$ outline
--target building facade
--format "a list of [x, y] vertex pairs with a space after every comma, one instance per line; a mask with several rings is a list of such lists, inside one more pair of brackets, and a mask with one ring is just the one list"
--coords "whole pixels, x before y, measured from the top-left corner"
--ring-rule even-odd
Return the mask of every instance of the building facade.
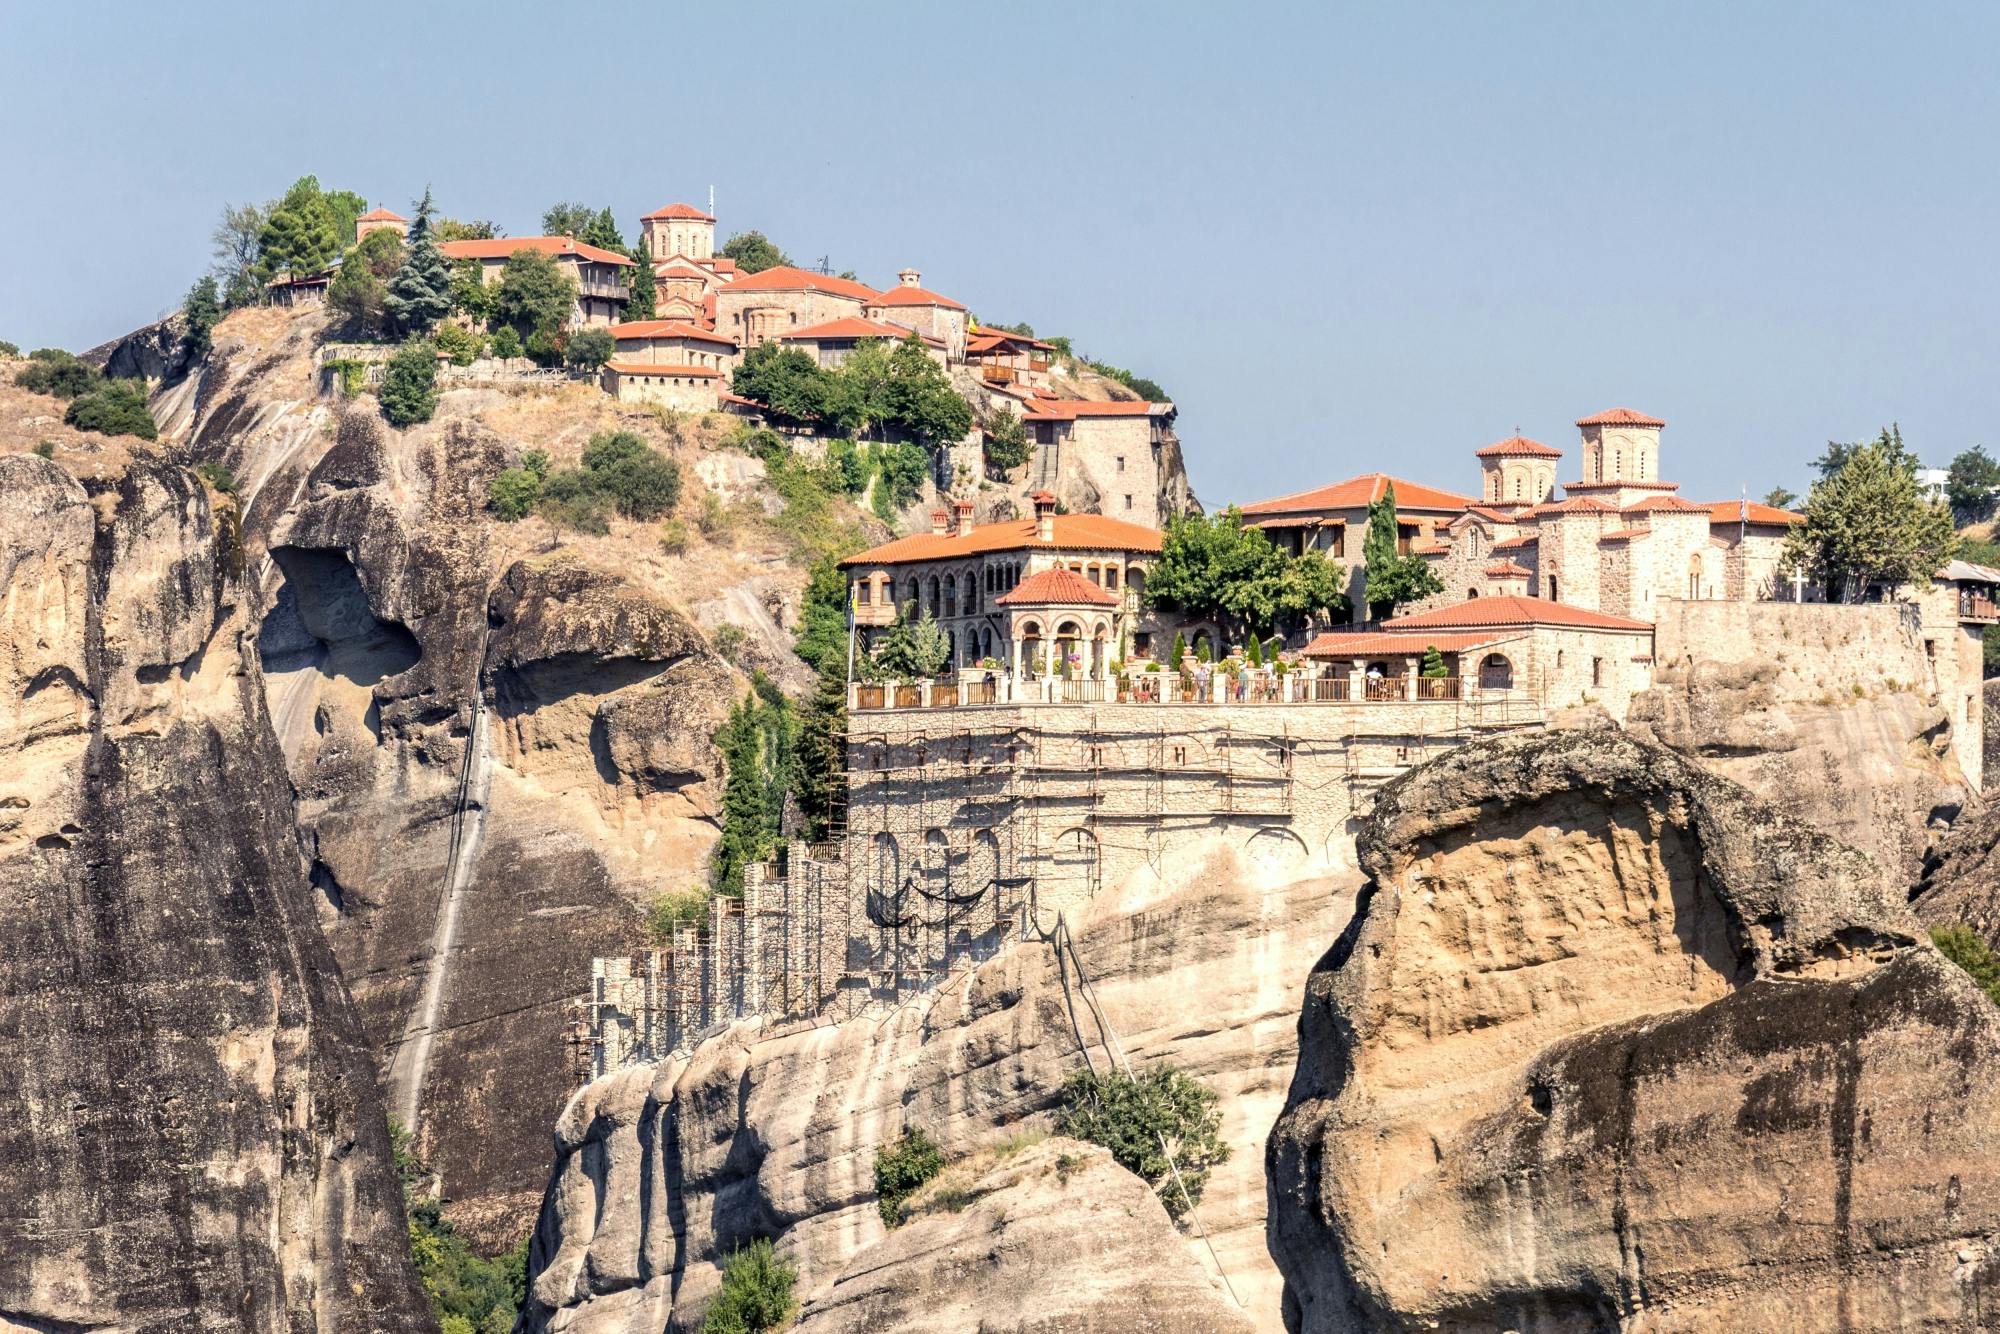
[[480, 263], [482, 281], [490, 286], [500, 282], [508, 258], [523, 251], [549, 256], [575, 285], [576, 293], [569, 322], [571, 328], [610, 328], [620, 322], [629, 291], [630, 276], [637, 267], [629, 257], [578, 241], [571, 237], [542, 236], [442, 242], [439, 248], [447, 260], [454, 263], [469, 260]]

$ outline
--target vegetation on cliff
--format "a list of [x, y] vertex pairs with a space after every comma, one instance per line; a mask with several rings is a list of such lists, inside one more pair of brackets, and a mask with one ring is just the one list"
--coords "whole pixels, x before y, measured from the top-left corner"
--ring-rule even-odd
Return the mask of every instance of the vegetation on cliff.
[[1823, 474], [1807, 498], [1804, 523], [1796, 525], [1786, 540], [1784, 562], [1787, 570], [1800, 570], [1832, 600], [1861, 601], [1875, 590], [1925, 582], [1955, 555], [1958, 541], [1949, 507], [1926, 498], [1916, 478], [1917, 457], [1904, 448], [1899, 430], [1892, 426], [1868, 443], [1830, 446], [1818, 465]]
[[411, 1253], [426, 1294], [439, 1321], [442, 1334], [508, 1334], [525, 1299], [530, 1238], [524, 1236], [517, 1246], [492, 1260], [476, 1255], [466, 1241], [442, 1215], [442, 1202], [428, 1186], [430, 1172], [414, 1153], [410, 1132], [392, 1118], [389, 1135], [396, 1173], [403, 1189]]
[[885, 1225], [893, 1229], [906, 1220], [905, 1203], [916, 1191], [939, 1175], [945, 1168], [944, 1154], [936, 1141], [920, 1129], [909, 1129], [897, 1140], [878, 1148], [873, 1162], [873, 1177], [878, 1200], [878, 1211]]
[[701, 1334], [763, 1334], [783, 1327], [795, 1311], [793, 1292], [797, 1276], [796, 1267], [789, 1261], [776, 1256], [770, 1240], [760, 1238], [730, 1254], [724, 1262], [722, 1287], [704, 1315]]
[[1113, 1072], [1077, 1071], [1062, 1087], [1063, 1106], [1056, 1115], [1057, 1133], [1105, 1146], [1119, 1163], [1148, 1182], [1171, 1217], [1179, 1221], [1200, 1199], [1212, 1169], [1229, 1158], [1231, 1148], [1222, 1140], [1218, 1094], [1173, 1065], [1164, 1062], [1136, 1078]]

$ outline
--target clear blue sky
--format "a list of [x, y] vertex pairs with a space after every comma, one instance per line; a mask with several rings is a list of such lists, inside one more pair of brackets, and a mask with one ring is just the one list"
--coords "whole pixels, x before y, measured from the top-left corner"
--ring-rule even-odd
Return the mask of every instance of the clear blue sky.
[[1083, 352], [1154, 376], [1175, 399], [1196, 490], [1210, 505], [1280, 493], [1374, 468], [1469, 491], [1473, 449], [1522, 429], [1575, 455], [1574, 417], [1619, 404], [1667, 418], [1662, 471], [1700, 499], [1801, 484], [1824, 440], [1866, 436], [1891, 419], [1932, 463], [1976, 443], [1996, 444], [1996, 315], [2000, 6], [1930, 4], [709, 5], [52, 5], [0, 0], [1, 339], [82, 348], [164, 313], [208, 262], [209, 231], [223, 202], [272, 198], [303, 172], [401, 209], [429, 183], [445, 211], [530, 233], [551, 200], [610, 204], [629, 232], [648, 208], [716, 193], [722, 231], [761, 228], [790, 251], [885, 284], [906, 263], [984, 317], [1069, 335]]

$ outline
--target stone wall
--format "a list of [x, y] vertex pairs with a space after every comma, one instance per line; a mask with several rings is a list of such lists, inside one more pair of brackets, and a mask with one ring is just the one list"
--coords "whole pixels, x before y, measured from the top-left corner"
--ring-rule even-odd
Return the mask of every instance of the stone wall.
[[755, 345], [828, 321], [863, 314], [863, 301], [826, 292], [758, 289], [743, 291], [726, 285], [717, 290], [716, 332], [733, 339], [744, 352]]

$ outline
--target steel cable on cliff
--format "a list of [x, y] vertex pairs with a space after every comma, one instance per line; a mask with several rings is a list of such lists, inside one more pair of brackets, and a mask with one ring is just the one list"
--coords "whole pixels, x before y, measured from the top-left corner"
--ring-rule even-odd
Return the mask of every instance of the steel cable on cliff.
[[[1137, 1080], [1115, 1028], [1106, 1019], [1088, 971], [1082, 961], [1064, 913], [1059, 911], [1053, 931], [1042, 932], [1037, 925], [1036, 932], [1054, 953], [1073, 1030], [1077, 1032], [1080, 1051], [1093, 1075], [1097, 1069], [1083, 1040], [1064, 964], [1065, 955], [1077, 975], [1078, 983], [1113, 1068], [1118, 1070], [1129, 1080]], [[1163, 1132], [1156, 1132], [1157, 1140], [1188, 1214], [1232, 1300], [1241, 1309], [1246, 1309], [1201, 1220], [1193, 1198], [1179, 1170], [1177, 1159]]]

